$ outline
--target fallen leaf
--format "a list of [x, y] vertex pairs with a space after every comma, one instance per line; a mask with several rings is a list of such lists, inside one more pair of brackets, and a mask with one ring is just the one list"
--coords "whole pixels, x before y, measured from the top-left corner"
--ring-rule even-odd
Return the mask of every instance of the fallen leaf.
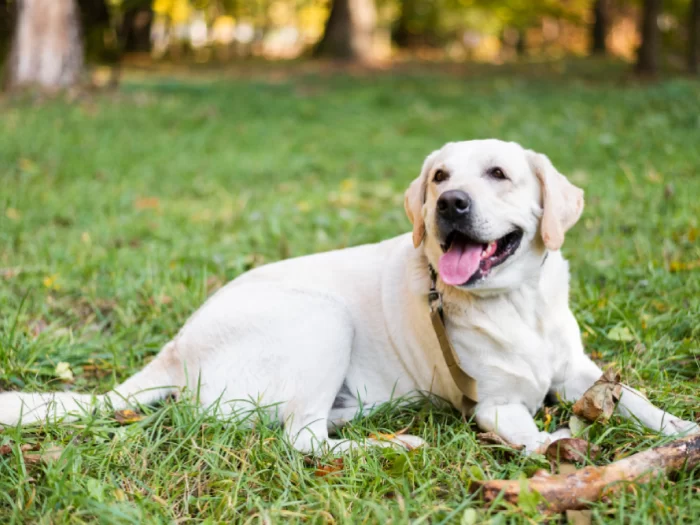
[[369, 439], [373, 439], [382, 441], [390, 441], [396, 437], [396, 435], [392, 433], [383, 433], [379, 432], [375, 434], [373, 433], [372, 432], [369, 436], [368, 435]]
[[641, 354], [646, 352], [647, 350], [646, 346], [642, 343], [638, 343], [634, 345], [633, 351], [636, 353]]
[[558, 466], [558, 474], [571, 474], [577, 471], [578, 470], [576, 466], [574, 464], [570, 463], [560, 463]]
[[551, 443], [547, 448], [544, 455], [551, 461], [559, 463], [571, 463], [582, 462], [589, 457], [593, 459], [601, 452], [599, 447], [583, 439], [577, 438], [564, 438]]
[[60, 285], [57, 283], [58, 277], [57, 273], [52, 275], [44, 277], [43, 282], [43, 283], [46, 288], [58, 290], [60, 289]]
[[49, 325], [46, 321], [40, 318], [31, 323], [30, 330], [33, 336], [36, 337], [48, 329]]
[[[64, 449], [58, 446], [51, 445], [35, 453], [27, 453], [23, 455], [24, 459], [26, 463], [34, 464], [43, 463], [47, 464], [58, 460], [61, 456]], [[37, 450], [36, 448], [32, 448], [32, 450]]]
[[482, 443], [487, 444], [498, 445], [506, 447], [512, 449], [516, 451], [522, 450], [525, 446], [513, 444], [507, 441], [503, 438], [497, 434], [492, 432], [486, 432], [477, 434], [477, 439]]
[[603, 376], [590, 388], [583, 395], [572, 407], [574, 414], [589, 421], [598, 421], [607, 422], [610, 418], [621, 395], [622, 385], [619, 383], [620, 375], [611, 368], [604, 372]]
[[105, 377], [111, 373], [111, 368], [105, 363], [101, 362], [96, 364], [91, 361], [90, 363], [82, 366], [82, 372], [84, 376], [94, 378], [101, 378]]
[[358, 182], [354, 179], [348, 178], [349, 179], [344, 179], [341, 183], [340, 187], [342, 192], [349, 192], [354, 190]]
[[134, 203], [134, 207], [138, 210], [153, 209], [158, 209], [160, 206], [159, 199], [156, 197], [145, 197], [137, 199]]
[[576, 415], [572, 415], [569, 420], [569, 427], [574, 437], [579, 437], [584, 435], [588, 427], [588, 423], [584, 420]]
[[664, 190], [664, 198], [668, 200], [673, 198], [675, 194], [675, 188], [673, 184], [669, 183], [665, 185]]
[[219, 289], [224, 284], [222, 279], [217, 276], [213, 275], [208, 277], [206, 281], [206, 285], [207, 293], [210, 294], [215, 291]]
[[472, 525], [476, 524], [479, 520], [479, 515], [477, 511], [473, 508], [467, 508], [464, 512], [460, 521], [460, 525]]
[[4, 269], [0, 269], [0, 276], [1, 276], [6, 279], [10, 279], [15, 277], [21, 273], [21, 270], [18, 268], [2, 268]]
[[65, 362], [59, 362], [55, 368], [55, 375], [61, 380], [66, 382], [70, 382], [74, 381], [74, 376], [69, 363]]
[[29, 172], [33, 172], [37, 171], [37, 166], [35, 162], [30, 159], [24, 158], [20, 158], [18, 162], [19, 167], [22, 171]]
[[686, 262], [676, 261], [672, 261], [669, 266], [670, 272], [674, 273], [678, 272], [694, 270], [695, 269], [700, 268], [700, 259], [695, 261]]
[[[0, 447], [0, 456], [10, 455], [13, 450], [12, 444], [6, 444], [1, 446]], [[29, 444], [24, 444], [20, 446], [20, 452], [25, 452], [33, 450], [38, 450], [39, 446], [38, 444], [33, 445]]]
[[344, 466], [343, 458], [335, 458], [330, 464], [324, 465], [318, 465], [316, 470], [314, 473], [316, 477], [321, 477], [340, 472]]
[[634, 337], [628, 328], [620, 323], [614, 327], [607, 333], [606, 337], [611, 340], [616, 341], [628, 342], [634, 340]]
[[545, 413], [545, 417], [544, 424], [545, 428], [548, 427], [552, 420], [552, 415], [549, 407], [545, 407], [544, 411]]
[[688, 241], [692, 243], [696, 242], [696, 240], [700, 235], [700, 228], [695, 227], [691, 227], [688, 231], [687, 233], [687, 237]]
[[588, 510], [566, 510], [566, 517], [569, 525], [590, 525], [592, 522], [592, 511]]
[[117, 422], [122, 425], [131, 424], [140, 421], [144, 419], [144, 415], [138, 413], [132, 410], [127, 409], [123, 410], [115, 411], [114, 417]]

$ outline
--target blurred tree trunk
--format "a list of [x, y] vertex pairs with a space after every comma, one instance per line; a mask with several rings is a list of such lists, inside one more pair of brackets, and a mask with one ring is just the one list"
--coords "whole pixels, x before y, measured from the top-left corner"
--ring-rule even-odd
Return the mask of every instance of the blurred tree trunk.
[[315, 49], [314, 55], [346, 60], [361, 61], [369, 61], [372, 57], [373, 42], [377, 16], [374, 0], [333, 0], [330, 14], [326, 23], [325, 32], [323, 37]]
[[523, 28], [518, 29], [518, 36], [516, 44], [516, 50], [517, 56], [521, 58], [526, 56], [527, 52], [527, 29]]
[[415, 45], [415, 36], [411, 30], [410, 25], [411, 20], [416, 14], [416, 9], [415, 0], [403, 0], [401, 3], [401, 13], [397, 21], [392, 37], [395, 44], [400, 48], [408, 48]]
[[124, 50], [128, 52], [150, 52], [151, 46], [151, 26], [153, 19], [153, 11], [149, 4], [148, 6], [140, 6], [127, 10], [124, 14], [122, 26], [122, 38], [124, 46]]
[[644, 0], [643, 5], [643, 11], [641, 29], [641, 44], [638, 50], [636, 69], [638, 73], [645, 74], [654, 74], [658, 71], [659, 59], [660, 35], [658, 24], [658, 19], [662, 10], [662, 0]]
[[35, 85], [48, 90], [53, 90], [73, 86], [79, 82], [84, 63], [83, 46], [81, 39], [78, 9], [75, 0], [17, 0], [17, 18], [10, 56], [8, 86], [14, 88], [29, 85]]
[[688, 62], [687, 64], [689, 73], [698, 74], [700, 67], [700, 0], [692, 0], [689, 7], [688, 24]]
[[392, 41], [400, 48], [417, 48], [421, 46], [434, 46], [439, 45], [440, 38], [438, 36], [437, 27], [439, 22], [440, 6], [435, 1], [427, 2], [423, 0], [402, 0], [400, 3], [401, 13], [392, 31]]
[[596, 54], [603, 55], [607, 53], [606, 39], [609, 27], [609, 21], [608, 0], [596, 0], [593, 5], [594, 22], [592, 27], [591, 40], [591, 54]]
[[[9, 0], [0, 0], [0, 57], [4, 57], [8, 56], [8, 51], [10, 47], [11, 37], [15, 23], [16, 2]], [[3, 84], [6, 79], [5, 75], [2, 76]], [[3, 73], [7, 73], [5, 69], [1, 68]], [[0, 67], [2, 64], [2, 58], [0, 58]]]

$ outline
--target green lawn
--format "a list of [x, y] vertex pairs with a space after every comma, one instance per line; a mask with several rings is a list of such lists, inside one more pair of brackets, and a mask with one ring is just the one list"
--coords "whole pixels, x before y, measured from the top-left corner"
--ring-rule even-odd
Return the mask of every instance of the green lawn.
[[[201, 77], [127, 76], [120, 92], [88, 96], [75, 102], [0, 99], [0, 389], [104, 391], [142, 367], [175, 332], [212, 290], [255, 265], [288, 257], [375, 241], [409, 231], [402, 204], [404, 187], [416, 176], [425, 155], [449, 140], [492, 137], [514, 140], [549, 155], [559, 169], [587, 191], [587, 210], [563, 246], [572, 268], [572, 305], [593, 358], [618, 367], [625, 381], [641, 389], [657, 404], [689, 420], [699, 417], [700, 346], [700, 83], [679, 78], [648, 85], [625, 81], [615, 66], [598, 75], [577, 73], [545, 66], [518, 76], [487, 67], [462, 74], [440, 72], [437, 68], [371, 75], [262, 73]], [[431, 445], [408, 454], [378, 450], [345, 458], [342, 470], [325, 477], [283, 442], [280, 430], [262, 425], [251, 431], [214, 419], [185, 405], [166, 402], [135, 424], [120, 426], [110, 414], [96, 415], [75, 423], [30, 429], [4, 429], [0, 445], [12, 443], [12, 450], [0, 458], [0, 523], [145, 523], [175, 521], [232, 522], [467, 523], [541, 519], [531, 505], [485, 510], [467, 488], [472, 479], [525, 476], [549, 465], [543, 457], [523, 457], [477, 442], [475, 427], [461, 421], [456, 412], [423, 406], [385, 410], [346, 429], [351, 437], [406, 427]], [[594, 506], [594, 521], [619, 523], [700, 523], [700, 469]], [[592, 428], [593, 440], [604, 448], [599, 464], [664, 441], [615, 418], [609, 425]], [[18, 448], [24, 443], [63, 449], [60, 459], [46, 463], [25, 462]], [[567, 421], [571, 409], [564, 407], [536, 419], [545, 429]], [[75, 381], [61, 381], [56, 366], [68, 362]]]

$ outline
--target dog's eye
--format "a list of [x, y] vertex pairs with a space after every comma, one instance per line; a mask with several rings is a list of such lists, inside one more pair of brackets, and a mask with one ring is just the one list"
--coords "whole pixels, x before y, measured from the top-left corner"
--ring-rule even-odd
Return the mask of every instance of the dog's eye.
[[439, 183], [440, 183], [448, 179], [449, 179], [449, 173], [443, 170], [440, 169], [435, 172], [433, 179], [434, 182]]
[[496, 167], [489, 169], [487, 173], [490, 177], [501, 180], [507, 180], [508, 178], [502, 169], [498, 167]]

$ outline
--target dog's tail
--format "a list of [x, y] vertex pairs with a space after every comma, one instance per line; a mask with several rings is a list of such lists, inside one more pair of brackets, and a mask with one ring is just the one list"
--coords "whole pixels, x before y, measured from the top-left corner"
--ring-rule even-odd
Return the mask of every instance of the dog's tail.
[[154, 403], [185, 386], [184, 370], [174, 342], [170, 341], [161, 351], [145, 368], [105, 395], [96, 395], [65, 392], [57, 393], [33, 393], [11, 392], [0, 393], [0, 427], [35, 424], [44, 421], [71, 420], [83, 414], [87, 414], [107, 406], [117, 410], [136, 405]]

